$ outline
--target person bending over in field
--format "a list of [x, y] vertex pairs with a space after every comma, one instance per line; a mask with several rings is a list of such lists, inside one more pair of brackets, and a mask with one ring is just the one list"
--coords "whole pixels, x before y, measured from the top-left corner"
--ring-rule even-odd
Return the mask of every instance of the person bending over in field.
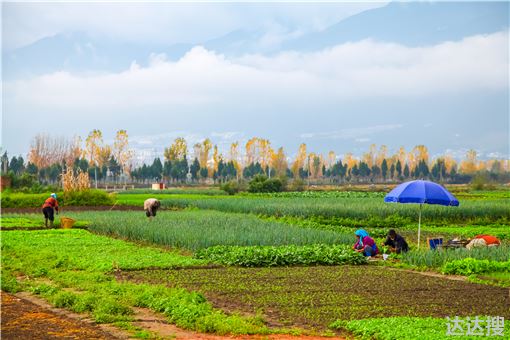
[[154, 198], [150, 198], [144, 201], [144, 209], [147, 217], [149, 217], [151, 219], [156, 216], [156, 213], [158, 209], [159, 209], [161, 205], [159, 200]]
[[474, 239], [469, 242], [466, 246], [467, 249], [470, 250], [477, 247], [495, 247], [500, 246], [501, 242], [497, 237], [490, 235], [476, 235]]
[[395, 230], [394, 229], [390, 229], [386, 240], [383, 244], [383, 246], [388, 246], [390, 247], [390, 251], [399, 254], [402, 252], [406, 252], [410, 249], [406, 241], [401, 235], [397, 234]]
[[357, 241], [353, 247], [354, 250], [363, 254], [363, 255], [368, 257], [378, 255], [378, 249], [375, 242], [364, 229], [358, 229], [355, 233]]
[[54, 217], [54, 210], [58, 216], [58, 210], [59, 208], [57, 199], [57, 195], [54, 193], [52, 193], [49, 198], [46, 199], [42, 207], [42, 211], [44, 215], [45, 221], [45, 226], [48, 227], [48, 219], [49, 221], [49, 227], [53, 229]]

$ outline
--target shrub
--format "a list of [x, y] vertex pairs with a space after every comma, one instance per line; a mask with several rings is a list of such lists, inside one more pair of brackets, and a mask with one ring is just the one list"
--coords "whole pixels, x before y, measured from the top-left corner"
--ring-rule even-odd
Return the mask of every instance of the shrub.
[[239, 192], [240, 190], [240, 185], [237, 180], [232, 180], [225, 183], [220, 186], [220, 189], [226, 192], [230, 195], [233, 195]]
[[290, 191], [295, 192], [301, 192], [305, 190], [305, 182], [300, 178], [296, 178], [292, 180], [290, 186]]
[[248, 191], [254, 193], [264, 193], [279, 192], [283, 191], [284, 187], [283, 183], [281, 179], [275, 178], [270, 179], [263, 175], [256, 175], [249, 183]]

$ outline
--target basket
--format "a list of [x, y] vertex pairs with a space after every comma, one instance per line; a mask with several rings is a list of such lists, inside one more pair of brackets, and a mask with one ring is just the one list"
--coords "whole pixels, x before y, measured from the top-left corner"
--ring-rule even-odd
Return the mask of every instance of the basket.
[[76, 221], [74, 219], [66, 217], [61, 217], [60, 219], [61, 223], [61, 227], [64, 229], [71, 229], [74, 224]]

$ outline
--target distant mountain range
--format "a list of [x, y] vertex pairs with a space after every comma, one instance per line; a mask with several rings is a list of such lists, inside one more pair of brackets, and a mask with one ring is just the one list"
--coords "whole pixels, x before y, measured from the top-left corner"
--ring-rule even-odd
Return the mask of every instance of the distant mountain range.
[[[237, 56], [250, 53], [272, 54], [287, 50], [306, 52], [320, 50], [347, 42], [353, 42], [365, 39], [396, 43], [408, 46], [432, 45], [445, 41], [456, 41], [468, 36], [492, 33], [508, 29], [510, 4], [506, 2], [479, 2], [445, 3], [413, 2], [411, 3], [391, 3], [386, 6], [362, 12], [356, 15], [349, 17], [322, 31], [307, 34], [261, 50], [257, 49], [257, 41], [263, 38], [266, 32], [257, 28], [251, 31], [237, 30], [216, 39], [199, 44], [206, 48], [228, 56]], [[107, 39], [93, 38], [82, 32], [60, 34], [42, 39], [27, 46], [10, 51], [3, 51], [3, 74], [6, 79], [31, 76], [64, 70], [77, 73], [98, 72], [115, 72], [126, 70], [134, 60], [144, 66], [152, 53], [165, 53], [170, 60], [177, 60], [197, 44], [186, 43], [170, 45], [123, 43]]]

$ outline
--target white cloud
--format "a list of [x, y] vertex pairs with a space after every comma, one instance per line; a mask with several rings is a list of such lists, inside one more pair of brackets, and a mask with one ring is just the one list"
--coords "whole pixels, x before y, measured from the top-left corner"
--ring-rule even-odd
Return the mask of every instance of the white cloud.
[[491, 35], [470, 37], [458, 42], [451, 42], [429, 47], [411, 48], [393, 44], [364, 41], [342, 45], [316, 53], [284, 53], [271, 58], [253, 55], [231, 60], [197, 46], [176, 62], [167, 61], [163, 55], [153, 55], [147, 68], [134, 63], [125, 72], [87, 76], [75, 75], [65, 72], [49, 74], [26, 80], [19, 80], [6, 83], [4, 99], [15, 111], [50, 110], [57, 115], [61, 112], [94, 112], [101, 117], [106, 112], [117, 112], [121, 113], [163, 111], [170, 112], [205, 112], [215, 108], [239, 108], [261, 104], [261, 98], [272, 106], [304, 106], [317, 107], [317, 103], [328, 105], [355, 98], [373, 98], [377, 96], [391, 96], [397, 98], [416, 97], [449, 93], [455, 94], [481, 90], [499, 90], [508, 88], [508, 33], [499, 33]]
[[[250, 29], [263, 27], [272, 31], [259, 42], [263, 44], [271, 44], [290, 37], [297, 32], [320, 30], [339, 21], [344, 18], [364, 10], [385, 5], [385, 2], [373, 3], [324, 3], [320, 6], [310, 3], [243, 3], [173, 3], [169, 2], [145, 3], [112, 1], [91, 3], [56, 2], [52, 3], [3, 3], [4, 47], [15, 48], [32, 43], [39, 39], [65, 32], [85, 32], [92, 35], [133, 42], [170, 44], [177, 43], [197, 43], [216, 38], [236, 29]], [[281, 26], [289, 27], [282, 31]]]

